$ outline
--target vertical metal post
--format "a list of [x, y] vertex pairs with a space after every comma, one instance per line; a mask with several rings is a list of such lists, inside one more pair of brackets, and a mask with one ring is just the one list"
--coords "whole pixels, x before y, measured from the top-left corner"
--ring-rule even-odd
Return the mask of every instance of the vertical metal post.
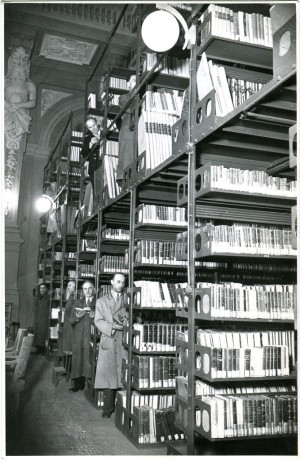
[[187, 147], [188, 161], [188, 284], [191, 289], [190, 307], [188, 319], [188, 329], [189, 339], [188, 354], [189, 358], [188, 363], [188, 413], [187, 436], [187, 455], [194, 455], [194, 422], [195, 418], [194, 413], [194, 401], [195, 391], [194, 372], [195, 364], [194, 360], [195, 350], [195, 286], [195, 263], [194, 259], [195, 247], [195, 215], [196, 211], [195, 200], [195, 179], [196, 161], [195, 156], [196, 148], [193, 142], [191, 133], [192, 127], [192, 114], [191, 116], [192, 106], [196, 100], [196, 45], [192, 45], [190, 60], [190, 80], [189, 103], [188, 130], [188, 143]]
[[[129, 329], [132, 333], [133, 323], [133, 298], [132, 291], [134, 280], [134, 254], [135, 232], [135, 219], [136, 197], [136, 188], [134, 187], [130, 192], [130, 228], [129, 251], [129, 266], [128, 287], [130, 291], [129, 321]], [[131, 334], [129, 334], [130, 339], [128, 346], [128, 381], [126, 399], [126, 408], [131, 412], [131, 383], [132, 361], [132, 345]]]

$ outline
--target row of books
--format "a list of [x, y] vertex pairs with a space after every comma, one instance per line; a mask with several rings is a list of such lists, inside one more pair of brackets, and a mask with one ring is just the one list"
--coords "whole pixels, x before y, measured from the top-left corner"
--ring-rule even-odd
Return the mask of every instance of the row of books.
[[[268, 395], [234, 396], [216, 395], [214, 396], [203, 396], [202, 401], [210, 407], [210, 416], [206, 422], [209, 426], [210, 435], [213, 439], [232, 437], [259, 436], [268, 435], [293, 434], [297, 433], [298, 426], [297, 419], [297, 395]], [[201, 409], [196, 409], [196, 426], [201, 426]]]
[[129, 240], [130, 236], [130, 230], [119, 228], [112, 228], [102, 227], [101, 235], [102, 239], [122, 240]]
[[50, 326], [50, 339], [58, 339], [59, 324], [57, 324], [53, 326]]
[[235, 348], [246, 348], [263, 347], [273, 345], [284, 345], [288, 347], [290, 355], [292, 359], [292, 364], [295, 365], [294, 344], [294, 330], [276, 330], [278, 331], [270, 330], [264, 331], [250, 330], [242, 331], [232, 330], [222, 331], [215, 329], [201, 329], [201, 328], [196, 331], [197, 339], [197, 344], [208, 347], [226, 348], [230, 349]]
[[65, 255], [66, 260], [76, 260], [77, 254], [77, 252], [66, 252]]
[[155, 322], [157, 323], [147, 323], [141, 324], [137, 323], [133, 324], [133, 329], [136, 333], [134, 335], [134, 340], [133, 344], [136, 349], [142, 352], [165, 351], [171, 352], [176, 350], [175, 337], [177, 331], [183, 331], [188, 328], [186, 325], [169, 323]]
[[113, 273], [117, 271], [125, 274], [128, 273], [128, 269], [129, 268], [125, 267], [124, 256], [112, 255], [103, 255], [101, 258], [101, 272], [106, 273]]
[[61, 292], [62, 292], [61, 288], [54, 288], [53, 297], [53, 299], [58, 300], [60, 300], [61, 296]]
[[71, 176], [75, 176], [80, 177], [81, 175], [81, 168], [78, 166], [74, 166], [73, 164], [70, 168], [70, 174]]
[[88, 238], [90, 239], [82, 239], [81, 244], [81, 249], [82, 251], [93, 252], [97, 252], [97, 240], [95, 240]]
[[289, 180], [285, 177], [276, 177], [268, 175], [265, 171], [251, 170], [244, 170], [236, 168], [228, 168], [221, 165], [210, 165], [209, 169], [205, 169], [202, 178], [202, 183], [201, 185], [204, 189], [210, 187], [214, 189], [229, 190], [241, 192], [246, 192], [258, 194], [278, 196], [284, 196], [297, 197], [297, 182]]
[[179, 265], [186, 266], [188, 261], [182, 260], [177, 260], [176, 257], [178, 243], [170, 241], [161, 241], [139, 240], [135, 247], [135, 263], [147, 264], [156, 265]]
[[175, 308], [177, 302], [176, 289], [180, 288], [184, 289], [186, 287], [186, 283], [163, 283], [156, 281], [138, 280], [134, 281], [134, 285], [138, 288], [140, 288], [140, 291], [136, 292], [136, 296], [135, 303], [142, 308], [144, 307], [161, 308]]
[[187, 226], [186, 213], [185, 208], [166, 206], [142, 204], [136, 208], [136, 213], [137, 219], [137, 223], [142, 224], [163, 224], [169, 226]]
[[[156, 72], [173, 76], [188, 78], [190, 77], [189, 63], [189, 59], [180, 59], [175, 56], [169, 55], [163, 58], [156, 70]], [[146, 54], [142, 63], [142, 72], [150, 71], [151, 69], [156, 63], [158, 59], [157, 53], [146, 53]]]
[[53, 260], [57, 261], [61, 261], [62, 259], [62, 254], [64, 254], [60, 251], [55, 251], [53, 254]]
[[138, 123], [138, 155], [140, 155], [144, 152], [146, 152], [146, 169], [153, 169], [159, 165], [172, 155], [172, 136], [171, 127], [178, 121], [178, 117], [176, 115], [172, 115], [166, 112], [160, 112], [148, 110], [143, 110]]
[[80, 161], [80, 157], [81, 147], [72, 145], [71, 147], [70, 156], [70, 161], [78, 162]]
[[109, 85], [112, 89], [113, 88], [125, 90], [127, 90], [127, 81], [125, 78], [115, 77], [111, 77], [113, 76], [109, 77]]
[[262, 88], [262, 84], [251, 81], [237, 80], [232, 81], [227, 79], [226, 71], [224, 67], [213, 63], [210, 59], [208, 62], [205, 51], [202, 55], [200, 63], [197, 72], [197, 85], [198, 97], [200, 101], [210, 92], [214, 89], [216, 103], [215, 105], [216, 111], [215, 115], [221, 117], [225, 116], [241, 103], [257, 91]]
[[[256, 384], [250, 383], [252, 384], [246, 386], [214, 385], [210, 384], [199, 379], [195, 379], [195, 396], [212, 395], [223, 394], [221, 395], [231, 394], [235, 395], [244, 394], [259, 394], [268, 393], [272, 394], [296, 392], [296, 385], [292, 384], [278, 384], [266, 385]], [[188, 400], [188, 381], [187, 377], [181, 376], [176, 376], [176, 395], [182, 399], [186, 401]]]
[[133, 371], [133, 381], [140, 389], [145, 388], [175, 388], [176, 381], [175, 379], [178, 373], [175, 363], [175, 357], [163, 356], [142, 356], [134, 355], [133, 364], [134, 364]]
[[78, 268], [78, 271], [79, 277], [94, 277], [96, 273], [96, 268], [95, 264], [80, 264]]
[[76, 271], [74, 270], [68, 270], [68, 278], [71, 279], [76, 279]]
[[76, 137], [83, 138], [83, 132], [81, 131], [72, 130], [72, 137]]
[[52, 307], [51, 310], [50, 315], [52, 320], [53, 319], [58, 319], [59, 317], [59, 315], [60, 309], [55, 307]]
[[264, 85], [263, 83], [246, 80], [233, 78], [227, 78], [229, 90], [232, 100], [233, 108], [236, 108], [250, 97], [261, 89]]
[[273, 47], [271, 18], [257, 13], [248, 13], [241, 11], [234, 11], [226, 7], [213, 4], [210, 4], [204, 13], [200, 16], [201, 28], [201, 44], [212, 35], [238, 41], [270, 47]]
[[[139, 407], [143, 405], [147, 405], [155, 409], [160, 409], [167, 408], [175, 404], [175, 395], [172, 393], [166, 393], [162, 394], [152, 393], [152, 392], [147, 394], [141, 393], [134, 389], [131, 393], [131, 405], [132, 407], [136, 406]], [[122, 407], [126, 407], [127, 394], [125, 390], [121, 390], [117, 392], [117, 401]]]
[[94, 93], [89, 93], [88, 98], [87, 105], [89, 109], [95, 109], [97, 107], [97, 103], [96, 94]]
[[197, 369], [204, 378], [209, 376], [213, 379], [242, 378], [255, 378], [276, 377], [289, 376], [291, 373], [291, 367], [289, 357], [289, 350], [288, 346], [281, 345], [279, 346], [268, 346], [249, 348], [235, 348], [231, 349], [219, 348], [210, 348], [203, 356], [197, 355], [195, 364]]
[[209, 313], [212, 318], [232, 318], [263, 319], [272, 320], [276, 319], [285, 320], [294, 320], [295, 316], [296, 295], [297, 285], [243, 285], [240, 283], [234, 283], [215, 284], [206, 283], [206, 287], [204, 287], [200, 294], [200, 298], [196, 297], [196, 309], [197, 313]]
[[133, 413], [136, 417], [138, 421], [137, 423], [133, 423], [133, 433], [138, 442], [143, 444], [154, 443], [161, 443], [173, 440], [184, 439], [184, 435], [175, 425], [175, 410], [173, 406], [165, 409], [154, 409], [149, 406], [145, 405], [140, 407], [134, 406], [133, 409]]
[[155, 92], [150, 90], [147, 90], [141, 100], [141, 106], [142, 110], [149, 111], [165, 111], [176, 116], [180, 117], [182, 109], [183, 100], [183, 96], [179, 94], [179, 90], [159, 90]]
[[105, 90], [101, 95], [101, 99], [103, 104], [107, 103], [106, 102], [106, 99], [108, 99], [108, 111], [111, 106], [118, 106], [119, 104], [120, 94], [108, 93]]
[[[108, 197], [111, 198], [116, 198], [119, 194], [121, 192], [121, 188], [116, 179], [116, 174], [118, 162], [118, 157], [107, 154], [104, 157], [104, 185], [107, 185], [108, 189]], [[117, 145], [119, 144], [117, 143], [113, 143]]]
[[265, 255], [281, 255], [286, 256], [291, 255], [296, 256], [297, 252], [292, 246], [292, 233], [289, 227], [283, 227], [279, 228], [274, 226], [267, 227], [255, 224], [249, 225], [241, 223], [235, 223], [232, 225], [215, 225], [209, 224], [198, 231], [201, 238], [201, 250], [207, 250], [212, 253], [233, 253], [242, 254]]
[[[108, 140], [106, 140], [105, 144], [106, 148], [105, 153], [106, 155], [110, 155], [116, 157], [118, 157], [119, 147], [119, 143], [114, 141]], [[100, 157], [102, 157], [104, 152], [104, 142], [101, 142], [100, 145]]]

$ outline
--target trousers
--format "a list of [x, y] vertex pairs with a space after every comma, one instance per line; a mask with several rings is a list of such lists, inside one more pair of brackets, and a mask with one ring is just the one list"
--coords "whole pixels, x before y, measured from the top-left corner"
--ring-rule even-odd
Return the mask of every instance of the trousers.
[[114, 389], [104, 389], [103, 392], [103, 403], [104, 401], [103, 410], [103, 414], [106, 415], [110, 415], [115, 409], [115, 400], [116, 390]]

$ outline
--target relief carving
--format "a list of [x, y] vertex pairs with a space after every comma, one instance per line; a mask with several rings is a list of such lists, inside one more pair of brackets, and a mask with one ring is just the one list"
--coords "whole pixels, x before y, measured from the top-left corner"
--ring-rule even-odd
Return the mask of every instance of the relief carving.
[[40, 55], [46, 58], [51, 59], [67, 62], [79, 65], [89, 64], [94, 53], [98, 45], [90, 43], [68, 38], [49, 34], [45, 34], [43, 42], [40, 53]]

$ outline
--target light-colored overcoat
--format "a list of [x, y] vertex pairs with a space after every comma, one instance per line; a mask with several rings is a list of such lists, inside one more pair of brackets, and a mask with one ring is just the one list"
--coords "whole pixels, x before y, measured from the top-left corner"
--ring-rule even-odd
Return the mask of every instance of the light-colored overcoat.
[[95, 314], [95, 324], [97, 328], [101, 333], [95, 380], [94, 388], [105, 388], [116, 389], [122, 387], [121, 378], [121, 374], [122, 358], [127, 357], [127, 352], [122, 345], [122, 331], [116, 331], [112, 335], [113, 316], [122, 317], [127, 315], [126, 309], [123, 306], [123, 300], [122, 295], [117, 303], [111, 293], [97, 299]]

